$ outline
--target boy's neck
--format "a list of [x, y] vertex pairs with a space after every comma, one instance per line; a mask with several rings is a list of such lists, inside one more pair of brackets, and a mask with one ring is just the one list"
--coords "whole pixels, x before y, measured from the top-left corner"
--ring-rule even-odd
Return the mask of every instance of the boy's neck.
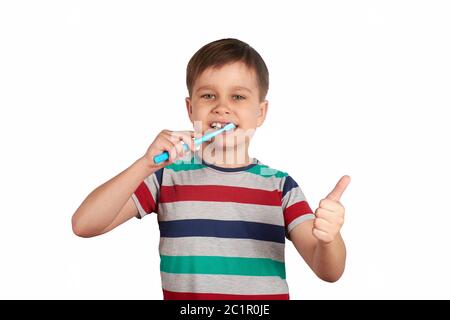
[[199, 157], [205, 162], [219, 167], [228, 168], [234, 168], [243, 167], [253, 163], [254, 159], [250, 158], [248, 154], [248, 145], [241, 145], [239, 146], [235, 146], [232, 148], [223, 148], [219, 149], [217, 148], [210, 150], [202, 147], [197, 153], [198, 157]]

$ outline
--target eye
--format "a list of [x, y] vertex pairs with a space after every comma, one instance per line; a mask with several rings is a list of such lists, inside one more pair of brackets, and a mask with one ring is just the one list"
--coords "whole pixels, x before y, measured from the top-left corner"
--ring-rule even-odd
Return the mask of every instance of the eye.
[[215, 98], [215, 95], [213, 94], [205, 94], [200, 97], [207, 100], [209, 100]]
[[233, 99], [236, 100], [245, 100], [246, 98], [244, 96], [240, 95], [233, 95]]

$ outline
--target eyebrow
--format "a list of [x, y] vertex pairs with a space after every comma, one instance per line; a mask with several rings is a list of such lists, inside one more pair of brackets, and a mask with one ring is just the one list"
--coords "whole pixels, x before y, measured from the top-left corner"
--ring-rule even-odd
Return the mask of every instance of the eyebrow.
[[209, 85], [204, 85], [206, 86], [202, 86], [198, 88], [197, 88], [196, 92], [200, 91], [201, 90], [212, 89], [213, 91], [214, 87]]
[[249, 89], [249, 88], [241, 86], [235, 86], [231, 88], [234, 88], [232, 89], [238, 90], [242, 90], [247, 91], [251, 93], [253, 91]]
[[[249, 88], [241, 86], [233, 86], [232, 89], [235, 90], [242, 90], [247, 91], [251, 93], [252, 93], [252, 89], [251, 91]], [[216, 88], [213, 86], [209, 85], [205, 85], [200, 87], [196, 90], [197, 92], [201, 90], [208, 89], [214, 90]]]

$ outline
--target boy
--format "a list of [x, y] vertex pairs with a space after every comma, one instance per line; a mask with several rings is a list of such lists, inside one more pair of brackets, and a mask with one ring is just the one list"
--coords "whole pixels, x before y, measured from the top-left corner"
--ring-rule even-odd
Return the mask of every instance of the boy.
[[[161, 275], [164, 299], [290, 299], [285, 275], [284, 254], [285, 237], [291, 240], [305, 261], [321, 279], [332, 282], [339, 279], [344, 270], [346, 250], [339, 232], [344, 220], [344, 207], [338, 201], [351, 179], [347, 176], [342, 177], [330, 194], [320, 202], [319, 208], [313, 213], [297, 183], [286, 173], [269, 168], [248, 155], [249, 143], [255, 129], [263, 124], [268, 107], [267, 94], [269, 82], [268, 70], [261, 56], [249, 45], [236, 39], [221, 39], [205, 45], [191, 58], [187, 68], [187, 85], [189, 93], [186, 103], [188, 115], [195, 128], [195, 132], [172, 131], [166, 130], [160, 132], [145, 154], [127, 169], [93, 191], [78, 208], [72, 219], [74, 233], [82, 237], [91, 237], [105, 233], [133, 217], [142, 217], [152, 212], [157, 212], [160, 232]], [[219, 135], [196, 150], [191, 139], [232, 122], [236, 125], [235, 129]], [[157, 165], [152, 158], [165, 151], [169, 152], [170, 159]], [[189, 147], [189, 153], [184, 150], [183, 143]]]

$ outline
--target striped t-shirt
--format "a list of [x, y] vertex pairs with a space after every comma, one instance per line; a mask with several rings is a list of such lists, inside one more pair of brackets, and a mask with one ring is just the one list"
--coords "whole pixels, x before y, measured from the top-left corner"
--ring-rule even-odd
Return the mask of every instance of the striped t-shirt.
[[301, 222], [315, 218], [299, 186], [288, 174], [271, 168], [261, 163], [256, 159], [249, 165], [239, 168], [222, 168], [203, 162], [195, 155], [188, 161], [178, 161], [157, 171], [145, 179], [132, 195], [141, 217], [152, 212], [157, 212], [160, 232], [160, 266], [163, 294], [165, 299], [289, 299], [284, 260], [285, 237], [289, 237], [289, 232]]

